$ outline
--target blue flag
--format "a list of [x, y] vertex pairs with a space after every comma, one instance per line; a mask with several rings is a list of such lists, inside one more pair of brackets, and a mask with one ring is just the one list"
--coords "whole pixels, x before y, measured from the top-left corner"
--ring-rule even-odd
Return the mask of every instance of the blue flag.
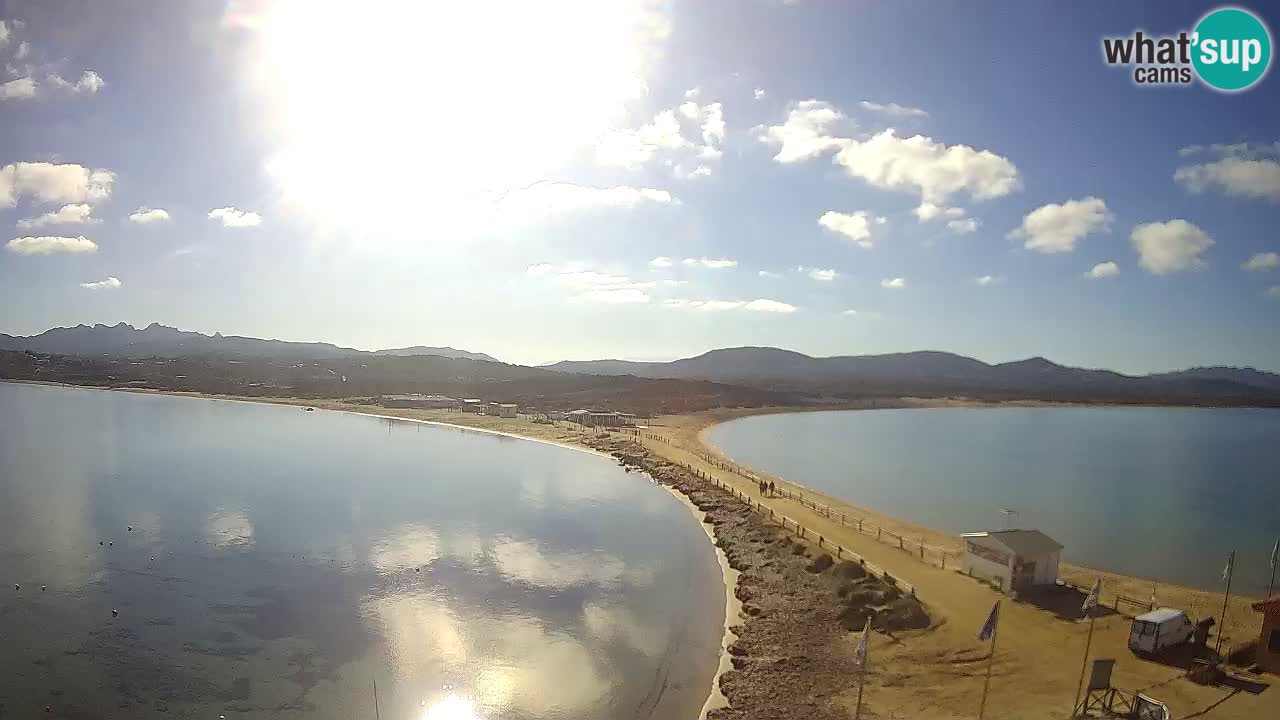
[[995, 632], [999, 617], [999, 610], [1000, 602], [996, 601], [980, 630], [977, 636], [978, 641], [986, 641], [992, 638]]

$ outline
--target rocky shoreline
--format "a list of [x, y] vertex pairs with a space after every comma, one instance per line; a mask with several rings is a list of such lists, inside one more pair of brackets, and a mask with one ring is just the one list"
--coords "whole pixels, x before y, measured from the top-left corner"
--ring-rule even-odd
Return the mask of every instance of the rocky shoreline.
[[720, 677], [719, 685], [730, 705], [707, 713], [711, 720], [776, 718], [780, 720], [837, 720], [854, 716], [847, 695], [856, 685], [856, 635], [869, 617], [875, 630], [886, 632], [927, 628], [931, 622], [920, 601], [871, 576], [856, 562], [834, 562], [830, 556], [773, 524], [730, 493], [696, 477], [685, 468], [662, 459], [631, 442], [613, 437], [593, 438], [588, 444], [688, 497], [714, 527], [717, 540], [731, 567], [739, 572], [736, 594], [743, 605], [742, 623], [731, 628], [737, 639], [729, 647], [733, 667]]

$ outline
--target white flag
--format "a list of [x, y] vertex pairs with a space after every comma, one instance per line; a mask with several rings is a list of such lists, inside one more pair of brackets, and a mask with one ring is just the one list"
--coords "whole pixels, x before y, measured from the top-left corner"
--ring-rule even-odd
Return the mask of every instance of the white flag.
[[855, 662], [858, 667], [865, 671], [868, 653], [869, 637], [872, 618], [868, 617], [861, 637], [856, 648], [855, 655]]
[[1229, 557], [1228, 561], [1222, 573], [1222, 582], [1228, 582], [1231, 575], [1234, 557], [1234, 552]]
[[1100, 578], [1098, 578], [1093, 585], [1082, 606], [1082, 613], [1086, 613], [1090, 610], [1098, 605], [1100, 593]]
[[978, 641], [986, 641], [992, 639], [998, 624], [1000, 603], [997, 599], [980, 630], [977, 636]]
[[1270, 569], [1275, 570], [1277, 566], [1277, 560], [1280, 555], [1280, 539], [1277, 539], [1272, 551], [1270, 559]]

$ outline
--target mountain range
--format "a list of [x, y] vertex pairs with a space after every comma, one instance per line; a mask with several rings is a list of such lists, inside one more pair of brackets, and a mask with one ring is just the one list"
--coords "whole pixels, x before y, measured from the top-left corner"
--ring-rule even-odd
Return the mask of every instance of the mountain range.
[[741, 347], [709, 351], [699, 356], [667, 362], [637, 362], [616, 360], [564, 361], [546, 367], [562, 372], [701, 380], [775, 388], [804, 388], [844, 394], [992, 394], [1025, 397], [1151, 400], [1185, 402], [1198, 400], [1244, 402], [1255, 397], [1280, 397], [1280, 375], [1249, 368], [1203, 367], [1174, 372], [1129, 376], [1109, 370], [1066, 367], [1041, 357], [996, 364], [946, 352], [926, 351], [873, 355], [813, 357], [794, 351], [768, 347]]
[[[545, 378], [549, 375], [630, 376], [637, 378], [706, 382], [836, 399], [913, 396], [930, 397], [961, 396], [990, 399], [1033, 399], [1090, 402], [1132, 402], [1172, 404], [1280, 405], [1280, 375], [1251, 368], [1199, 367], [1174, 372], [1128, 375], [1108, 370], [1068, 367], [1040, 357], [994, 364], [947, 352], [935, 351], [819, 357], [772, 347], [741, 347], [713, 350], [694, 357], [665, 362], [643, 362], [616, 360], [564, 361], [537, 368], [503, 365], [489, 355], [444, 347], [418, 346], [369, 352], [318, 342], [295, 342], [183, 331], [154, 323], [141, 329], [123, 324], [56, 328], [26, 338], [0, 334], [0, 349], [86, 357], [216, 357], [254, 358], [278, 362], [341, 361], [341, 371], [350, 374], [360, 363], [414, 357], [436, 357], [469, 364], [448, 370], [453, 376]], [[388, 365], [403, 384], [416, 376], [410, 366]]]
[[277, 359], [329, 359], [372, 355], [381, 356], [429, 356], [497, 362], [495, 358], [483, 353], [474, 353], [447, 347], [417, 346], [368, 352], [321, 342], [294, 342], [238, 336], [206, 335], [153, 323], [140, 330], [123, 322], [110, 326], [101, 324], [54, 328], [39, 334], [25, 337], [0, 334], [0, 350], [29, 350], [36, 352], [86, 356], [109, 355], [132, 357], [175, 357], [213, 354], [250, 356]]

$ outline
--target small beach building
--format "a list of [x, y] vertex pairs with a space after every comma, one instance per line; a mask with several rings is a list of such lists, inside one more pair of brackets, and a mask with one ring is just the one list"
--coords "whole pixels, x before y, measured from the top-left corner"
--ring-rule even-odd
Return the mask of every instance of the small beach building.
[[1252, 609], [1263, 614], [1263, 620], [1257, 648], [1257, 663], [1267, 672], [1280, 675], [1280, 596], [1274, 596], [1269, 599], [1251, 604]]
[[1062, 546], [1044, 533], [1034, 529], [1009, 529], [1005, 530], [963, 533], [964, 548], [961, 570], [970, 576], [988, 581], [1005, 592], [1023, 591], [1041, 585], [1056, 584]]
[[473, 398], [461, 400], [460, 409], [464, 412], [469, 412], [478, 414], [482, 414], [484, 410], [484, 404], [481, 399]]
[[518, 407], [516, 404], [508, 403], [498, 404], [498, 409], [497, 416], [503, 418], [516, 418]]

